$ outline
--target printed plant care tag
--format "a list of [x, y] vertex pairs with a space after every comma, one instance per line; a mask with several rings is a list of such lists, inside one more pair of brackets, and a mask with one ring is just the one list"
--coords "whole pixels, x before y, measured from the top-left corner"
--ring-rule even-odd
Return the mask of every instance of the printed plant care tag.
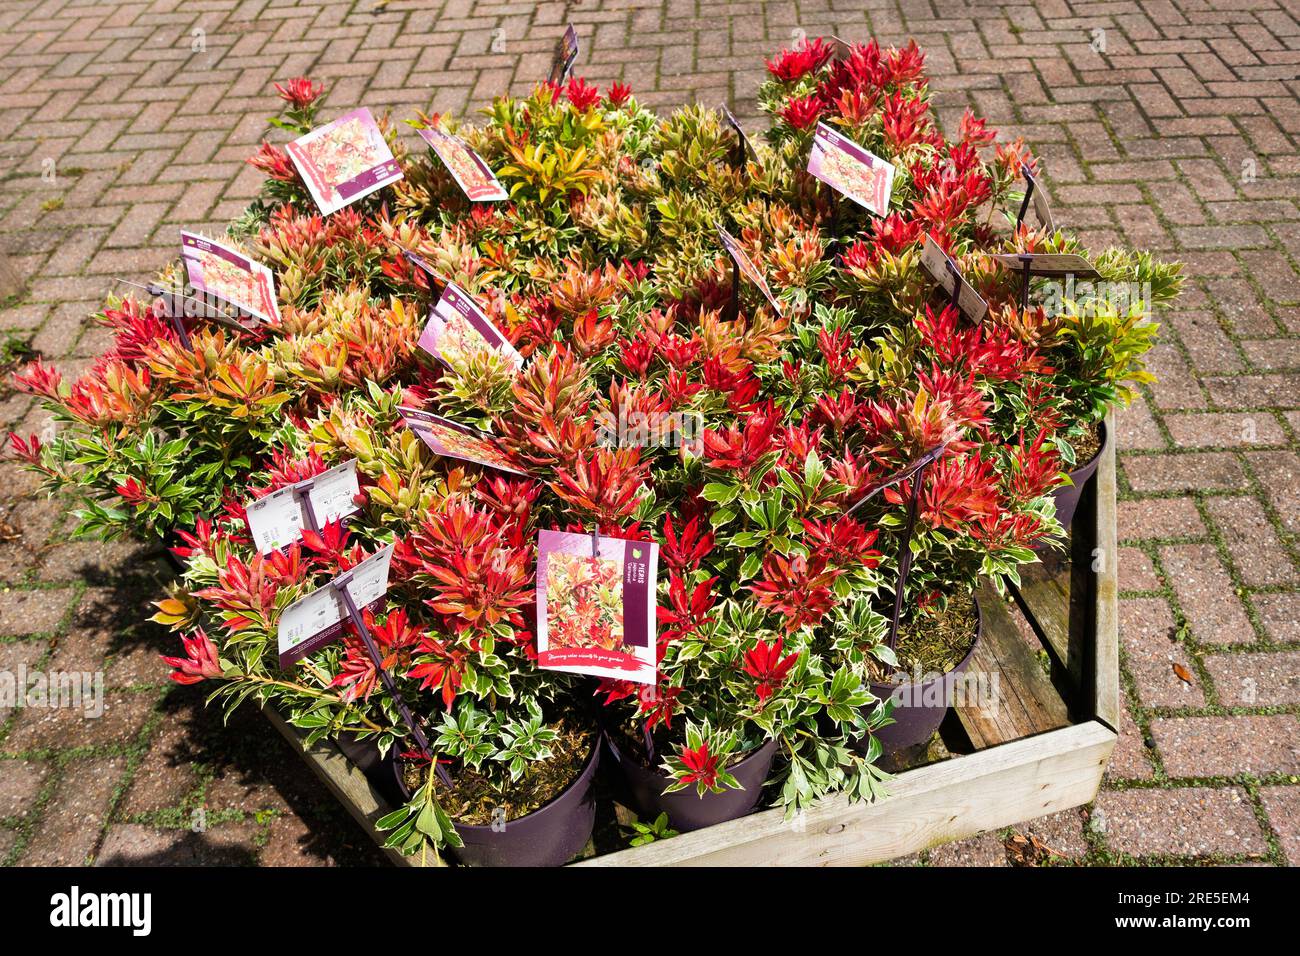
[[442, 279], [444, 286], [418, 341], [418, 346], [451, 368], [463, 368], [466, 359], [473, 353], [491, 349], [504, 353], [516, 369], [522, 369], [524, 362], [523, 357], [491, 321], [467, 292], [448, 280]]
[[879, 217], [887, 215], [895, 172], [893, 164], [869, 152], [824, 124], [818, 123], [814, 136], [806, 170], [816, 178]]
[[[343, 633], [348, 617], [346, 605], [335, 587], [331, 583], [306, 595], [284, 609], [278, 623], [278, 651], [280, 668], [286, 669], [295, 662], [334, 641]], [[352, 577], [347, 587], [357, 609], [375, 609], [383, 599], [388, 587], [389, 573], [394, 546], [388, 545], [356, 566], [352, 571]]]
[[[1038, 253], [1030, 255], [1029, 275], [1053, 278], [1063, 278], [1072, 275], [1078, 278], [1095, 279], [1101, 276], [1084, 257], [1076, 254], [1059, 254]], [[991, 256], [999, 265], [1013, 272], [1024, 272], [1024, 264], [1020, 254], [1004, 253]]]
[[459, 138], [432, 127], [422, 127], [416, 130], [444, 164], [468, 199], [475, 202], [508, 200], [509, 194], [500, 183], [491, 169], [479, 155]]
[[429, 448], [439, 455], [470, 462], [513, 474], [526, 474], [511, 465], [495, 444], [491, 435], [472, 429], [450, 420], [421, 410], [401, 407], [404, 424], [419, 436]]
[[766, 299], [779, 316], [783, 316], [782, 306], [770, 289], [765, 278], [752, 261], [738, 241], [719, 223], [714, 222], [716, 227], [721, 243], [743, 274], [760, 289]]
[[979, 323], [987, 312], [987, 304], [967, 281], [950, 258], [931, 236], [927, 235], [922, 252], [921, 261], [922, 265], [944, 292], [951, 298], [954, 291], [954, 282], [959, 288], [957, 295], [957, 309], [975, 323]]
[[287, 486], [248, 504], [246, 509], [249, 531], [259, 552], [265, 555], [290, 545], [301, 538], [302, 529], [309, 526], [306, 510], [306, 500], [310, 500], [313, 512], [320, 527], [348, 516], [359, 510], [354, 500], [360, 492], [357, 475], [357, 461], [353, 459], [314, 477], [303, 495], [295, 494], [294, 486]]
[[548, 79], [552, 84], [559, 84], [564, 82], [566, 76], [573, 66], [579, 51], [579, 44], [576, 30], [572, 25], [568, 25], [564, 33], [556, 43]]
[[538, 543], [537, 606], [539, 666], [548, 669], [655, 684], [656, 678], [656, 593], [658, 544], [599, 536], [594, 556], [592, 535], [541, 530]]
[[287, 150], [322, 213], [328, 215], [404, 176], [370, 111], [363, 107], [348, 113], [334, 121], [316, 129], [288, 145]]
[[279, 320], [279, 315], [274, 284], [274, 276], [270, 269], [224, 245], [193, 233], [181, 231], [182, 258], [190, 285], [199, 292], [226, 302], [263, 321]]
[[1030, 170], [1026, 167], [1022, 167], [1022, 174], [1026, 181], [1026, 188], [1031, 190], [1030, 202], [1041, 225], [1050, 232], [1055, 232], [1054, 222], [1045, 191]]

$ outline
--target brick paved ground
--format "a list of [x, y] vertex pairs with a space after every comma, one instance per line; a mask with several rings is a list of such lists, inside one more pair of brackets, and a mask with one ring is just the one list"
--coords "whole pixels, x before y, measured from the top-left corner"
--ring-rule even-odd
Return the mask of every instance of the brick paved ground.
[[[141, 282], [175, 253], [178, 226], [220, 228], [253, 194], [258, 177], [242, 165], [277, 106], [269, 82], [304, 72], [329, 84], [327, 113], [357, 106], [467, 110], [507, 87], [522, 93], [544, 69], [554, 35], [570, 19], [584, 40], [578, 70], [599, 83], [622, 78], [655, 106], [730, 98], [749, 119], [763, 54], [803, 31], [892, 41], [915, 35], [926, 48], [945, 115], [968, 105], [1035, 144], [1047, 160], [1048, 185], [1059, 214], [1097, 247], [1116, 240], [1184, 260], [1193, 279], [1154, 356], [1161, 382], [1121, 422], [1122, 637], [1127, 708], [1122, 738], [1097, 805], [1018, 828], [1074, 862], [1300, 862], [1300, 536], [1300, 278], [1289, 250], [1299, 245], [1300, 9], [1274, 0], [954, 3], [595, 0], [542, 4], [420, 0], [295, 3], [267, 0], [100, 2], [4, 0], [0, 23], [0, 246], [30, 285], [24, 297], [0, 305], [5, 356], [25, 344], [71, 369], [100, 350], [104, 336], [84, 321], [116, 275]], [[98, 722], [28, 711], [0, 715], [0, 862], [156, 861], [307, 863], [373, 861], [374, 852], [254, 713], [224, 731], [197, 689], [169, 687], [156, 657], [163, 635], [139, 621], [165, 570], [133, 548], [67, 542], [67, 516], [12, 464], [0, 465], [0, 667], [105, 670], [109, 710]], [[1008, 864], [1008, 831], [935, 850], [916, 862]], [[0, 425], [39, 431], [44, 420], [25, 397], [0, 393]], [[207, 829], [190, 827], [201, 809]]]

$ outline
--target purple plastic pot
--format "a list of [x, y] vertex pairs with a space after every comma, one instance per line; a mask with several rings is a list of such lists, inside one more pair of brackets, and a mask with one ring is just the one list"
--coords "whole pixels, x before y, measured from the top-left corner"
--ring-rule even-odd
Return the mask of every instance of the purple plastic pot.
[[1106, 425], [1102, 422], [1099, 426], [1101, 437], [1101, 445], [1097, 453], [1086, 464], [1068, 473], [1073, 484], [1058, 487], [1052, 494], [1058, 519], [1065, 530], [1069, 530], [1083, 490], [1095, 473], [1110, 441], [1110, 437]]
[[[594, 784], [601, 751], [600, 739], [596, 738], [582, 773], [559, 796], [526, 816], [506, 822], [495, 830], [492, 825], [454, 824], [465, 846], [449, 851], [460, 864], [468, 866], [550, 867], [563, 865], [580, 853], [590, 839], [594, 826], [596, 806]], [[394, 773], [402, 790], [410, 794], [400, 774], [398, 761], [393, 761]]]
[[871, 692], [882, 700], [892, 696], [896, 702], [891, 715], [895, 722], [873, 733], [888, 755], [928, 741], [938, 728], [948, 710], [958, 678], [968, 667], [982, 632], [982, 613], [977, 598], [975, 604], [977, 622], [975, 638], [966, 656], [952, 669], [942, 674], [937, 674], [919, 683], [871, 683]]
[[743, 790], [726, 789], [721, 793], [706, 792], [702, 797], [693, 786], [666, 795], [663, 791], [671, 782], [667, 776], [657, 771], [643, 767], [634, 759], [621, 753], [611, 736], [606, 732], [605, 742], [626, 783], [634, 808], [642, 820], [652, 821], [662, 812], [667, 812], [671, 828], [681, 832], [695, 830], [746, 815], [753, 810], [759, 800], [776, 752], [777, 740], [770, 739], [728, 770], [742, 786]]

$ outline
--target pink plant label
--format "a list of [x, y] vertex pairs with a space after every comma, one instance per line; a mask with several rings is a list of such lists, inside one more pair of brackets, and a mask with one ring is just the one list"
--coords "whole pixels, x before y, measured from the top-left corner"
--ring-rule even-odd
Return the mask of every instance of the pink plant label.
[[264, 555], [291, 545], [301, 538], [303, 529], [309, 525], [306, 510], [308, 502], [320, 527], [348, 516], [359, 510], [355, 500], [360, 492], [357, 474], [357, 463], [354, 459], [311, 478], [309, 487], [298, 493], [293, 485], [281, 488], [248, 504], [246, 510], [248, 528], [256, 547]]
[[819, 123], [814, 134], [807, 167], [809, 173], [846, 197], [881, 217], [887, 215], [895, 172], [893, 164], [871, 153], [824, 124]]
[[579, 42], [576, 30], [572, 25], [568, 25], [564, 33], [557, 42], [553, 56], [552, 63], [548, 76], [549, 82], [556, 84], [563, 83], [566, 75], [574, 64], [579, 51]]
[[463, 368], [466, 360], [474, 352], [493, 350], [504, 353], [517, 370], [523, 367], [524, 361], [522, 356], [488, 318], [470, 295], [453, 283], [444, 280], [444, 287], [418, 340], [418, 346], [451, 368]]
[[270, 269], [222, 244], [190, 232], [181, 231], [181, 253], [190, 285], [199, 292], [225, 302], [263, 321], [279, 320], [279, 314], [275, 291], [274, 276]]
[[543, 530], [539, 532], [536, 596], [539, 666], [546, 669], [653, 684], [656, 680], [657, 645], [655, 596], [658, 564], [658, 544], [600, 536]]
[[[286, 607], [280, 615], [277, 631], [279, 664], [282, 669], [338, 639], [347, 626], [348, 612], [343, 598], [332, 583], [308, 594]], [[354, 567], [348, 588], [355, 605], [361, 609], [376, 609], [383, 600], [388, 588], [389, 573], [394, 546], [390, 544]]]
[[287, 150], [322, 213], [328, 215], [404, 176], [371, 112], [363, 107], [348, 113], [334, 121], [316, 129], [288, 145]]
[[479, 155], [459, 138], [432, 127], [420, 127], [417, 132], [444, 164], [467, 198], [475, 202], [508, 200], [509, 194], [500, 183], [491, 169]]
[[958, 289], [956, 301], [958, 310], [972, 321], [979, 323], [987, 312], [987, 303], [967, 281], [950, 258], [931, 236], [927, 235], [922, 252], [921, 263], [931, 277], [951, 299], [954, 294], [954, 284]]
[[766, 299], [779, 316], [784, 316], [782, 306], [770, 289], [765, 278], [752, 261], [738, 241], [719, 224], [715, 224], [721, 243], [738, 267], [741, 273], [760, 289]]
[[495, 443], [491, 435], [472, 429], [450, 420], [421, 410], [402, 407], [403, 423], [423, 440], [426, 446], [439, 455], [473, 463], [514, 474], [526, 474], [511, 465]]

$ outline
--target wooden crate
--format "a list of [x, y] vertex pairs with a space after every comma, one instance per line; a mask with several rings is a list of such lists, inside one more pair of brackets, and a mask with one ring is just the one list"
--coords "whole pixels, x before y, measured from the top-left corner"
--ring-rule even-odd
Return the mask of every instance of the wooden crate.
[[[984, 635], [968, 670], [998, 675], [1000, 706], [986, 712], [975, 706], [952, 708], [940, 730], [940, 738], [922, 754], [902, 755], [887, 798], [871, 804], [849, 804], [845, 798], [825, 799], [793, 824], [776, 808], [653, 844], [586, 857], [572, 865], [860, 865], [876, 863], [1088, 803], [1094, 798], [1117, 737], [1119, 718], [1114, 445], [1112, 441], [1080, 503], [1069, 548], [1046, 556], [1042, 564], [1027, 569], [1010, 605], [983, 587]], [[304, 749], [302, 734], [268, 709], [269, 717], [361, 824], [380, 841], [372, 822], [392, 809], [336, 747], [326, 741]], [[420, 860], [385, 851], [399, 865], [418, 865]]]

